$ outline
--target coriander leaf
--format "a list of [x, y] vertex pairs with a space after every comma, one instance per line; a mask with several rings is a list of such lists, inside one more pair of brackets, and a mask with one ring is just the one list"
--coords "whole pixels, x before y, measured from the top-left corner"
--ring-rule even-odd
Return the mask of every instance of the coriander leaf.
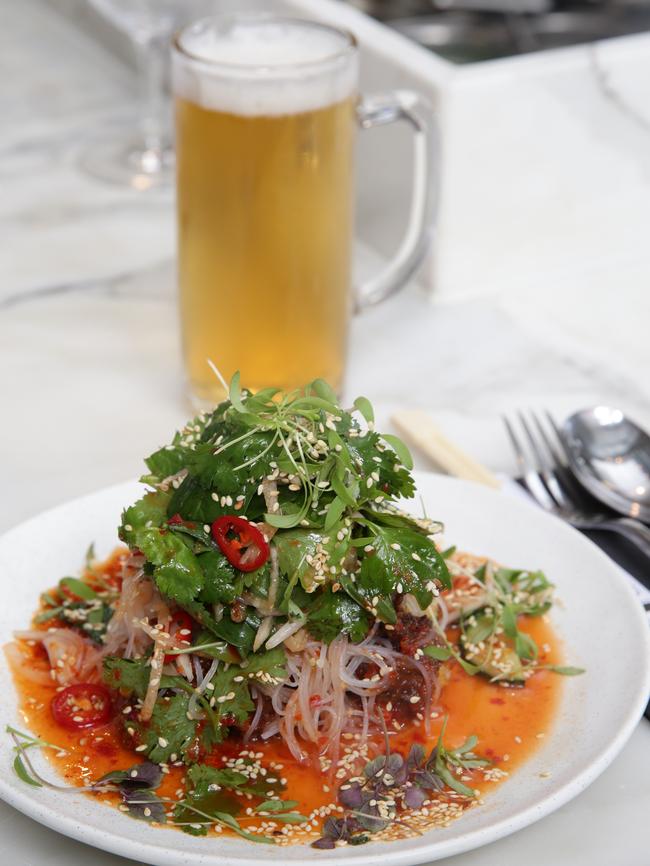
[[135, 739], [147, 746], [145, 753], [151, 762], [158, 763], [169, 762], [171, 754], [185, 755], [195, 738], [197, 722], [187, 717], [189, 697], [185, 692], [168, 697], [159, 698], [155, 705], [151, 720], [147, 726], [133, 720], [127, 723], [136, 730]]
[[205, 764], [195, 764], [187, 771], [187, 776], [192, 788], [192, 793], [199, 797], [204, 796], [212, 791], [216, 791], [222, 788], [231, 789], [236, 789], [247, 783], [247, 776], [229, 768], [222, 769]]
[[212, 491], [201, 483], [197, 478], [188, 475], [178, 488], [174, 491], [167, 510], [168, 516], [178, 513], [187, 521], [196, 521], [199, 525], [210, 524], [219, 517], [232, 510], [224, 507], [212, 498]]
[[369, 617], [365, 610], [354, 600], [342, 592], [334, 593], [329, 587], [318, 595], [315, 602], [308, 613], [307, 628], [314, 637], [329, 643], [340, 634], [347, 634], [355, 643], [363, 640], [369, 629]]
[[130, 660], [118, 657], [106, 657], [103, 661], [103, 671], [102, 675], [105, 685], [112, 689], [135, 695], [143, 700], [147, 690], [151, 669], [146, 665], [147, 659]]
[[209, 416], [201, 415], [186, 424], [184, 428], [175, 434], [171, 444], [161, 448], [148, 457], [145, 462], [151, 474], [141, 479], [146, 483], [158, 483], [168, 477], [176, 474], [185, 467], [188, 455], [192, 452], [201, 440]]
[[391, 434], [381, 434], [381, 438], [393, 449], [401, 462], [408, 470], [412, 470], [414, 465], [412, 456], [408, 448], [400, 438]]
[[245, 660], [240, 663], [240, 669], [239, 673], [254, 681], [254, 678], [261, 674], [264, 674], [264, 679], [268, 682], [272, 680], [282, 681], [287, 676], [286, 663], [286, 653], [283, 646], [277, 646], [270, 650], [263, 652], [257, 652], [250, 655]]
[[[284, 790], [284, 785], [278, 781], [268, 783], [268, 778], [274, 778], [272, 774], [268, 773], [264, 775], [258, 772], [254, 762], [246, 759], [241, 766], [245, 768], [245, 773], [229, 768], [219, 768], [203, 764], [196, 764], [188, 770], [188, 778], [191, 783], [193, 794], [201, 797], [215, 791], [226, 790], [265, 797], [269, 791]], [[287, 801], [286, 808], [292, 808], [296, 804], [291, 801]], [[284, 802], [276, 798], [276, 802]]]
[[255, 706], [250, 696], [247, 680], [236, 682], [235, 677], [241, 677], [243, 673], [238, 666], [232, 666], [227, 671], [222, 669], [217, 671], [211, 682], [213, 686], [212, 694], [218, 698], [228, 698], [218, 702], [214, 708], [217, 717], [230, 716], [239, 724], [245, 722], [253, 711]]
[[131, 547], [137, 547], [137, 535], [139, 530], [154, 527], [160, 527], [165, 522], [167, 514], [167, 506], [170, 498], [169, 494], [161, 491], [147, 492], [142, 498], [123, 512], [121, 525], [119, 529], [119, 537]]
[[[364, 548], [365, 554], [364, 560], [375, 556], [382, 566], [373, 566], [373, 579], [380, 590], [379, 595], [397, 592], [413, 594], [423, 611], [431, 602], [436, 588], [436, 581], [444, 587], [450, 587], [451, 581], [445, 562], [432, 541], [420, 533], [406, 528], [397, 529], [376, 524], [364, 519], [363, 523], [373, 534], [372, 542]], [[397, 590], [400, 583], [402, 590]]]
[[229, 604], [233, 602], [241, 592], [241, 580], [237, 578], [235, 571], [222, 553], [214, 551], [209, 551], [198, 556], [198, 562], [203, 574], [203, 587], [200, 594], [200, 600], [206, 604], [224, 603]]
[[[241, 801], [235, 797], [230, 792], [264, 797], [267, 791], [278, 789], [278, 784], [269, 784], [264, 776], [251, 771], [254, 765], [247, 761], [247, 774], [228, 768], [216, 768], [208, 765], [198, 764], [191, 767], [187, 774], [191, 788], [185, 799], [174, 808], [174, 822], [189, 825], [182, 828], [197, 835], [204, 835], [206, 823], [215, 822], [225, 824], [252, 841], [267, 841], [265, 837], [249, 834], [242, 831], [235, 817], [242, 809]], [[284, 808], [290, 808], [295, 804], [289, 800]], [[295, 817], [292, 813], [287, 813], [290, 821]]]
[[193, 601], [203, 586], [204, 581], [203, 574], [196, 557], [181, 539], [172, 533], [155, 528], [137, 530], [135, 534], [134, 543], [154, 566], [154, 581], [162, 593], [182, 605]]
[[[296, 577], [309, 593], [325, 581], [336, 580], [349, 549], [349, 531], [342, 523], [335, 523], [327, 533], [323, 533], [302, 529], [292, 529], [276, 534], [274, 544], [278, 554], [279, 570], [290, 580]], [[340, 533], [343, 538], [337, 538]]]
[[361, 477], [359, 503], [376, 500], [378, 496], [383, 500], [398, 496], [409, 498], [413, 495], [414, 485], [412, 477], [407, 469], [401, 464], [397, 454], [391, 447], [387, 447], [382, 443], [380, 435], [372, 431], [359, 431], [358, 435], [345, 438], [345, 447], [356, 473]]
[[[211, 445], [200, 445], [189, 457], [187, 465], [189, 476], [197, 480], [205, 490], [218, 491], [220, 497], [225, 496], [251, 495], [256, 491], [258, 482], [250, 483], [250, 477], [257, 479], [268, 475], [271, 470], [270, 463], [274, 458], [278, 448], [274, 448], [275, 438], [274, 433], [252, 430], [242, 438], [235, 436], [232, 442], [226, 441], [216, 448]], [[186, 516], [191, 519], [197, 519], [190, 515]], [[232, 505], [228, 506], [232, 513]], [[234, 442], [237, 437], [240, 441]]]

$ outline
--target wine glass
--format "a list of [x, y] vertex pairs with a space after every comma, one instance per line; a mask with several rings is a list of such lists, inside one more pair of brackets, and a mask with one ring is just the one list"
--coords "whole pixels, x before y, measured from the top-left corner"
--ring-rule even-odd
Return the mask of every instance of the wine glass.
[[137, 129], [100, 135], [82, 155], [81, 164], [91, 174], [101, 179], [141, 190], [170, 185], [173, 177], [174, 155], [171, 138], [170, 105], [166, 90], [171, 35], [188, 14], [188, 4], [177, 0], [88, 0], [91, 6], [115, 27], [128, 35], [135, 50], [139, 88], [139, 109]]

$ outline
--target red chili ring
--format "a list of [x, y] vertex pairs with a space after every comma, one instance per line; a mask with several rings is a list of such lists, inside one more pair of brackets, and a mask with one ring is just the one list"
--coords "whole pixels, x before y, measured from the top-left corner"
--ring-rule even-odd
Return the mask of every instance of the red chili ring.
[[251, 572], [261, 567], [268, 559], [270, 555], [270, 549], [268, 543], [259, 529], [248, 521], [243, 518], [233, 515], [224, 515], [213, 522], [211, 529], [212, 535], [224, 555], [235, 568], [244, 572]]

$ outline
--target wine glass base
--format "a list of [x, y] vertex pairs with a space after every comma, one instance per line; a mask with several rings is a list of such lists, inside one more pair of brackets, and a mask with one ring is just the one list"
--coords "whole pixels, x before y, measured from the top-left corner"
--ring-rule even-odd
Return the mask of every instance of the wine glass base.
[[173, 183], [175, 160], [172, 146], [165, 142], [152, 144], [141, 138], [128, 139], [122, 136], [106, 136], [94, 141], [81, 156], [80, 165], [87, 173], [101, 180], [117, 185], [129, 187], [139, 191], [145, 191], [152, 188], [170, 187]]

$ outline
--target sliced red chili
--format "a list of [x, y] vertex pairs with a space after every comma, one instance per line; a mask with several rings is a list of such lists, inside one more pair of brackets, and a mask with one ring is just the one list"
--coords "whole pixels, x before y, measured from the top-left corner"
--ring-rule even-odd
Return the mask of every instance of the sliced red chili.
[[[178, 610], [172, 615], [169, 632], [173, 639], [174, 646], [180, 649], [191, 645], [192, 633], [194, 621], [186, 611]], [[164, 658], [164, 663], [167, 664], [172, 662], [176, 659], [176, 655], [172, 653], [167, 653]]]
[[212, 526], [212, 535], [224, 555], [233, 566], [242, 572], [251, 572], [261, 567], [268, 560], [270, 553], [269, 545], [259, 529], [243, 518], [233, 515], [225, 515], [215, 520]]
[[107, 688], [99, 684], [82, 683], [66, 687], [55, 695], [51, 702], [51, 710], [54, 720], [60, 725], [70, 730], [78, 730], [87, 728], [96, 727], [107, 722], [110, 718], [112, 713], [112, 704], [110, 694]]

